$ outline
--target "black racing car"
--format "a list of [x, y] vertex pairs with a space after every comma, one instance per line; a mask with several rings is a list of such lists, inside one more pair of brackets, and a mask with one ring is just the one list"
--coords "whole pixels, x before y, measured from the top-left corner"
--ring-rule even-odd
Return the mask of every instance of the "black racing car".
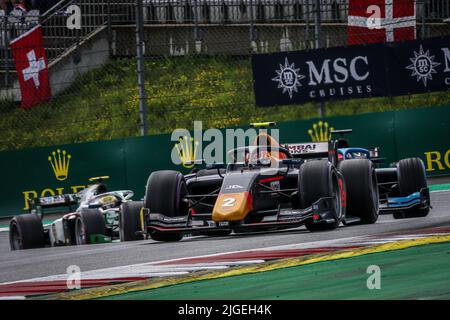
[[[232, 232], [289, 228], [305, 225], [308, 230], [313, 231], [334, 229], [342, 222], [356, 219], [362, 223], [376, 223], [379, 212], [379, 196], [375, 164], [368, 158], [338, 160], [339, 139], [315, 144], [309, 147], [304, 144], [281, 146], [269, 135], [260, 134], [253, 145], [228, 151], [229, 164], [215, 164], [186, 175], [176, 171], [155, 171], [149, 176], [144, 199], [144, 207], [121, 217], [122, 240], [134, 240], [144, 234], [158, 241], [177, 241], [182, 239], [184, 234], [199, 235], [226, 235]], [[267, 141], [263, 146], [258, 142]]]

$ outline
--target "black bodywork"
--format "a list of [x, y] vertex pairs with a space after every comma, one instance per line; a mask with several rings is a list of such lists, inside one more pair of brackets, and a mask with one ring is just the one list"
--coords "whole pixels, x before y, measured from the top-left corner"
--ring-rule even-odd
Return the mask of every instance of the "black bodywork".
[[[342, 176], [335, 169], [334, 172], [341, 183], [336, 186], [335, 195], [328, 197], [322, 197], [308, 207], [302, 207], [299, 200], [299, 168], [307, 161], [314, 161], [316, 160], [295, 159], [286, 148], [276, 148], [278, 152], [283, 152], [287, 158], [277, 161], [276, 168], [271, 168], [266, 164], [258, 163], [231, 163], [227, 165], [218, 164], [209, 166], [205, 169], [195, 170], [190, 174], [184, 176], [188, 192], [181, 200], [188, 203], [189, 210], [187, 214], [173, 217], [158, 213], [153, 213], [145, 208], [145, 227], [148, 232], [181, 233], [194, 235], [232, 231], [237, 232], [290, 228], [301, 226], [308, 221], [316, 223], [325, 223], [344, 218], [345, 210], [341, 197], [345, 190], [339, 190], [339, 186], [345, 188]], [[227, 221], [218, 221], [213, 218], [213, 209], [220, 195], [235, 194], [243, 194], [250, 198], [252, 208], [242, 219]], [[334, 162], [334, 151], [323, 155], [325, 159], [331, 160], [330, 164]], [[270, 146], [267, 151], [274, 151]]]

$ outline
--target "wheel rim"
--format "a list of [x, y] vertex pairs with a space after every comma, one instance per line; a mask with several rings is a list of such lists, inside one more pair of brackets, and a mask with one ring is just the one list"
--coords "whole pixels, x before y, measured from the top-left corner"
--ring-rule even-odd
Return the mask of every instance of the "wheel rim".
[[81, 245], [86, 243], [86, 235], [85, 233], [83, 224], [80, 218], [79, 217], [76, 221], [75, 232], [76, 239], [76, 243], [77, 245]]
[[13, 250], [17, 250], [21, 249], [22, 245], [22, 240], [18, 230], [17, 226], [14, 225], [12, 228], [11, 233], [11, 245]]
[[373, 190], [372, 195], [373, 200], [374, 208], [378, 216], [379, 208], [379, 194], [375, 171], [373, 171], [372, 178], [372, 186]]
[[186, 202], [182, 201], [182, 200], [187, 194], [188, 193], [186, 183], [183, 178], [178, 186], [177, 195], [176, 199], [177, 203], [176, 202], [177, 213], [181, 213], [181, 215], [186, 215], [188, 212], [189, 208], [189, 204]]
[[341, 202], [341, 193], [336, 175], [333, 174], [333, 184], [332, 182], [333, 188], [333, 196], [334, 194], [333, 200], [333, 204], [335, 211], [337, 215], [336, 217], [338, 222], [340, 221], [342, 217]]

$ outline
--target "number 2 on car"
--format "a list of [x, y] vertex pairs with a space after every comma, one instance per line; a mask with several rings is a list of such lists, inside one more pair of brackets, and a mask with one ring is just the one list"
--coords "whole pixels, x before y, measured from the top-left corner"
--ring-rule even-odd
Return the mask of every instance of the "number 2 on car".
[[224, 198], [223, 200], [222, 207], [233, 207], [235, 205], [236, 201], [236, 199], [235, 198], [227, 197], [229, 198]]

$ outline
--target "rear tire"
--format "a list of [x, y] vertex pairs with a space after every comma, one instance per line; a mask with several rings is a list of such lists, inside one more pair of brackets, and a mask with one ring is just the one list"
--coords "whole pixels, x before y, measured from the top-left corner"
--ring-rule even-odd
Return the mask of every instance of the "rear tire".
[[298, 180], [300, 203], [301, 207], [305, 208], [309, 207], [322, 197], [336, 197], [336, 210], [338, 210], [338, 216], [334, 217], [334, 223], [316, 222], [310, 220], [305, 223], [306, 228], [310, 231], [314, 232], [315, 231], [332, 230], [338, 227], [341, 221], [343, 214], [341, 206], [341, 196], [337, 179], [337, 174], [333, 166], [326, 160], [314, 160], [303, 164], [300, 168], [299, 173]]
[[10, 229], [9, 233], [10, 243], [11, 250], [18, 250], [25, 249], [40, 248], [45, 246], [45, 242], [44, 231], [41, 219], [38, 215], [34, 214], [24, 214], [22, 215], [16, 216], [11, 220], [10, 225]]
[[128, 241], [132, 241], [143, 240], [144, 238], [142, 234], [135, 234], [141, 230], [140, 211], [144, 204], [140, 201], [129, 201], [125, 202], [121, 205], [119, 219], [119, 228], [120, 240], [124, 242]]
[[[427, 188], [427, 183], [424, 163], [421, 159], [417, 158], [409, 158], [400, 160], [397, 164], [397, 173], [399, 192], [401, 197], [412, 195], [411, 194], [419, 191], [423, 188]], [[419, 208], [419, 209], [397, 212], [393, 215], [395, 219], [412, 218], [419, 217], [423, 217], [427, 216], [429, 212], [429, 208]]]
[[76, 218], [75, 223], [75, 235], [76, 245], [82, 245], [91, 243], [91, 236], [96, 234], [105, 235], [106, 233], [106, 224], [103, 215], [99, 210], [95, 209], [89, 209], [85, 208], [81, 210], [80, 216]]
[[359, 217], [362, 223], [368, 224], [372, 224], [377, 221], [379, 214], [379, 197], [377, 180], [375, 171], [372, 161], [365, 159], [353, 159], [341, 161], [338, 166], [338, 170], [343, 174], [346, 186], [347, 194], [347, 201], [346, 213], [349, 215]]
[[[182, 201], [183, 197], [188, 194], [186, 183], [184, 177], [181, 173], [176, 171], [165, 170], [163, 171], [156, 171], [151, 174], [148, 179], [144, 201], [144, 207], [149, 209], [151, 213], [158, 213], [168, 217], [187, 216], [189, 208], [188, 203]], [[153, 240], [160, 241], [178, 241], [183, 238], [183, 234], [166, 234], [159, 232], [153, 232], [149, 234]]]

